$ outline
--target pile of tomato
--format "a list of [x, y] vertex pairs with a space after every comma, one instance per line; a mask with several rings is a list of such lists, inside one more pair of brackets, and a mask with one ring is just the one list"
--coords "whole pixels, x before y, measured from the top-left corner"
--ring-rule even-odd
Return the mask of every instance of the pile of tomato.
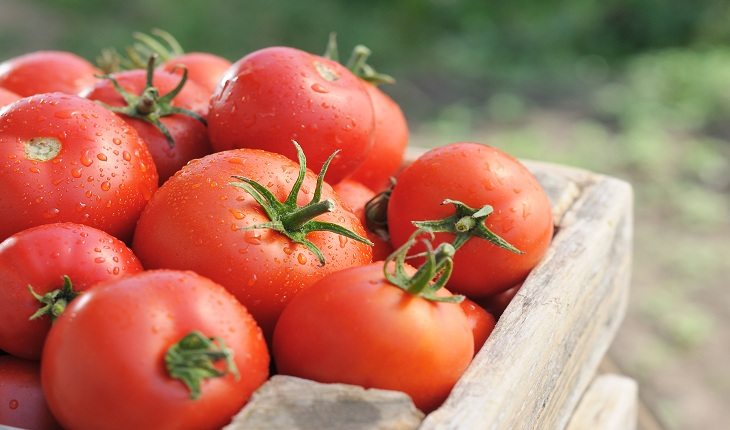
[[184, 53], [168, 34], [156, 31], [156, 37], [141, 35], [126, 57], [107, 50], [99, 61], [104, 71], [70, 52], [40, 51], [5, 60], [0, 71], [0, 350], [0, 423], [25, 428], [107, 429], [222, 428], [273, 372], [323, 381], [405, 391], [425, 413], [438, 408], [489, 335], [505, 303], [547, 250], [553, 231], [550, 204], [539, 184], [521, 163], [494, 147], [467, 141], [432, 149], [403, 167], [409, 129], [400, 107], [376, 85], [392, 80], [367, 64], [368, 50], [359, 45], [343, 66], [333, 37], [324, 57], [288, 47], [271, 47], [252, 52], [234, 63], [208, 53]]

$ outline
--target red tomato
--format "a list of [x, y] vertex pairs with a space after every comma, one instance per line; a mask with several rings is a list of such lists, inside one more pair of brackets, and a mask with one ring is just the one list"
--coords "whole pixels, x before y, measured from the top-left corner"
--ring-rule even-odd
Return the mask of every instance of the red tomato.
[[484, 308], [490, 312], [498, 318], [502, 315], [504, 311], [514, 297], [518, 292], [522, 285], [521, 282], [520, 284], [498, 294], [486, 297], [480, 301]]
[[[469, 233], [487, 228], [523, 253], [513, 252], [474, 236], [458, 250], [454, 259], [454, 271], [447, 287], [453, 292], [473, 297], [482, 297], [504, 291], [524, 279], [545, 253], [552, 237], [553, 226], [550, 202], [534, 176], [518, 161], [500, 150], [478, 143], [456, 143], [430, 150], [401, 172], [388, 204], [388, 224], [393, 246], [402, 246], [416, 229], [412, 221], [440, 220], [455, 215], [455, 205], [442, 203], [446, 199], [457, 200], [476, 210], [490, 204], [494, 211], [485, 220], [474, 222]], [[454, 241], [455, 237], [451, 232], [436, 233], [435, 244]]]
[[32, 226], [56, 222], [75, 222], [97, 227], [123, 240], [131, 237], [137, 218], [157, 187], [157, 175], [150, 153], [135, 131], [115, 115], [98, 104], [79, 97], [57, 93], [26, 97], [0, 112], [0, 218], [4, 221], [0, 225], [0, 240]]
[[98, 79], [94, 76], [100, 73], [93, 65], [86, 60], [70, 52], [56, 51], [38, 51], [9, 59], [0, 64], [0, 86], [21, 96], [25, 97], [37, 94], [55, 92], [61, 92], [69, 94], [76, 94], [82, 89], [94, 83]]
[[402, 164], [409, 134], [406, 120], [399, 106], [387, 95], [374, 85], [365, 84], [372, 101], [375, 115], [374, 143], [364, 162], [348, 178], [362, 183], [371, 189], [377, 191], [383, 190], [389, 186], [391, 176], [395, 176]]
[[15, 101], [19, 100], [21, 97], [18, 95], [12, 92], [2, 88], [0, 88], [0, 108], [6, 105], [8, 105]]
[[[68, 223], [58, 223], [39, 226], [17, 233], [0, 244], [0, 291], [4, 299], [0, 301], [0, 313], [4, 318], [0, 330], [0, 348], [16, 356], [28, 359], [40, 359], [43, 343], [50, 328], [53, 313], [32, 320], [28, 319], [43, 306], [29, 291], [28, 286], [32, 286], [35, 293], [42, 296], [64, 286], [63, 276], [69, 277], [75, 293], [84, 291], [102, 281], [119, 278], [125, 275], [142, 271], [142, 266], [132, 252], [119, 240], [102, 231], [83, 225]], [[64, 303], [72, 299], [63, 294], [52, 301], [59, 310], [63, 309]]]
[[[356, 214], [363, 226], [366, 226], [365, 211], [365, 204], [375, 196], [375, 192], [364, 185], [353, 180], [345, 179], [332, 188], [342, 200], [344, 204], [348, 206], [352, 212]], [[373, 261], [383, 261], [393, 252], [393, 248], [388, 241], [385, 240], [375, 233], [366, 228], [367, 237], [374, 243], [373, 250]]]
[[[195, 118], [179, 113], [160, 118], [160, 122], [168, 129], [173, 142], [168, 142], [164, 134], [154, 125], [140, 118], [136, 118], [121, 114], [121, 118], [134, 127], [149, 149], [156, 165], [160, 184], [164, 182], [191, 159], [199, 158], [212, 152], [209, 142], [205, 124]], [[210, 93], [193, 82], [187, 81], [180, 92], [172, 100], [170, 106], [191, 111], [204, 118], [207, 114]], [[95, 85], [82, 91], [82, 96], [103, 102], [110, 106], [121, 107], [128, 106], [121, 94], [117, 91], [110, 80], [98, 80]], [[124, 90], [136, 96], [141, 96], [146, 87], [146, 71], [137, 69], [118, 73], [112, 75]], [[177, 86], [181, 78], [175, 75], [162, 71], [156, 71], [154, 75], [153, 85], [163, 97]], [[157, 111], [152, 113], [157, 116]]]
[[[216, 429], [226, 425], [268, 376], [269, 356], [260, 330], [251, 316], [224, 288], [192, 272], [150, 271], [99, 285], [72, 303], [56, 321], [47, 339], [42, 360], [43, 387], [50, 409], [64, 427], [76, 429]], [[216, 344], [231, 351], [234, 366], [227, 365], [223, 359], [208, 364], [226, 374], [202, 380], [198, 399], [191, 398], [192, 392], [182, 381], [171, 377], [169, 348], [195, 330], [205, 337], [217, 339]], [[177, 368], [192, 365], [174, 360]]]
[[5, 425], [26, 429], [45, 430], [58, 429], [59, 427], [49, 410], [45, 400], [41, 386], [39, 363], [20, 359], [10, 356], [0, 356], [0, 426]]
[[224, 74], [231, 66], [231, 62], [224, 58], [210, 53], [200, 52], [190, 52], [175, 57], [165, 62], [162, 67], [165, 71], [181, 75], [182, 71], [179, 66], [184, 66], [188, 71], [188, 78], [206, 90], [208, 95], [212, 94], [215, 90], [220, 80]]
[[[230, 184], [235, 176], [245, 176], [265, 185], [280, 202], [284, 201], [297, 177], [298, 166], [284, 156], [260, 150], [240, 149], [217, 153], [192, 161], [160, 188], [141, 216], [135, 235], [133, 248], [145, 267], [193, 270], [223, 285], [245, 305], [256, 319], [269, 339], [280, 312], [294, 295], [328, 273], [352, 266], [370, 263], [371, 253], [369, 246], [330, 232], [314, 231], [305, 236], [323, 252], [326, 264], [321, 267], [317, 258], [310, 250], [278, 232], [270, 229], [242, 230], [247, 227], [270, 221], [260, 206], [251, 195]], [[335, 201], [335, 211], [318, 216], [317, 220], [337, 223], [362, 236], [366, 234], [355, 215], [345, 208], [329, 185], [324, 184], [321, 198]], [[307, 172], [297, 203], [301, 206], [309, 202], [315, 189], [316, 179], [313, 173]]]
[[474, 342], [474, 350], [475, 354], [479, 351], [484, 344], [495, 327], [496, 321], [494, 317], [488, 312], [486, 310], [467, 298], [465, 298], [460, 304], [466, 315], [473, 334]]
[[332, 163], [328, 177], [329, 183], [337, 183], [363, 162], [373, 143], [374, 114], [372, 104], [364, 83], [343, 66], [333, 61], [292, 48], [272, 47], [253, 52], [235, 63], [225, 74], [218, 89], [212, 96], [209, 118], [209, 130], [211, 142], [215, 151], [246, 147], [263, 149], [285, 155], [296, 161], [296, 154], [290, 143], [293, 139], [300, 143], [308, 157], [311, 169], [318, 171], [334, 150], [342, 150]]
[[[379, 388], [403, 391], [412, 397], [416, 406], [425, 412], [431, 411], [441, 404], [468, 365], [473, 355], [474, 339], [465, 314], [458, 304], [435, 302], [413, 295], [391, 284], [384, 278], [382, 262], [334, 272], [298, 294], [284, 310], [276, 327], [273, 343], [273, 352], [278, 372], [328, 383], [338, 382], [358, 385], [368, 388]], [[451, 295], [443, 290], [439, 290], [438, 295]], [[408, 267], [409, 273], [414, 273], [415, 269]]]

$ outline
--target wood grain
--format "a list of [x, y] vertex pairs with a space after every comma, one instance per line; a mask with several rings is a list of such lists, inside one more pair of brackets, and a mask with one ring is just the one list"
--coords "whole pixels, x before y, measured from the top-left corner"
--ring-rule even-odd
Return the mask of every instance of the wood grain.
[[601, 374], [594, 379], [577, 407], [566, 430], [635, 430], [637, 422], [638, 386], [635, 380], [614, 374]]

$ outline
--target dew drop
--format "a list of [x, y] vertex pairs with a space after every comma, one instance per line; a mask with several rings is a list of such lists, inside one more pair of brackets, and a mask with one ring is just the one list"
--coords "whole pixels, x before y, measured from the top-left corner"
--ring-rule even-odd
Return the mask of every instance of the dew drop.
[[85, 152], [80, 158], [80, 160], [81, 164], [87, 167], [91, 166], [91, 165], [93, 162], [88, 153], [89, 152]]
[[38, 167], [32, 166], [34, 167], [30, 167], [29, 170], [32, 173], [40, 173], [40, 169]]
[[122, 143], [121, 139], [116, 137], [112, 139], [113, 144], [117, 145], [121, 145]]
[[299, 264], [303, 264], [302, 265], [307, 263], [307, 258], [304, 254], [300, 253], [297, 256], [297, 260]]
[[287, 255], [291, 255], [294, 251], [294, 249], [287, 246], [286, 246], [283, 248], [283, 252]]
[[329, 91], [330, 90], [318, 83], [316, 83], [311, 86], [311, 88], [312, 90], [318, 93], [328, 93]]
[[252, 230], [249, 230], [245, 232], [245, 241], [250, 244], [254, 245], [258, 245], [262, 242], [261, 238], [261, 234], [257, 232]]
[[106, 155], [102, 153], [99, 153], [95, 156], [101, 161], [107, 161], [107, 157]]
[[107, 260], [103, 257], [98, 257], [94, 259], [94, 262], [97, 263], [103, 263]]
[[9, 401], [9, 408], [13, 410], [17, 409], [19, 407], [19, 403], [17, 400], [13, 399]]
[[58, 208], [51, 208], [43, 214], [43, 216], [45, 219], [49, 219], [57, 217], [59, 215], [60, 211]]
[[109, 190], [111, 187], [111, 185], [109, 181], [104, 181], [101, 185], [101, 189], [104, 191], [109, 191]]
[[122, 155], [124, 160], [126, 161], [130, 161], [131, 159], [131, 154], [129, 152], [125, 151], [124, 150]]
[[348, 241], [348, 238], [344, 236], [338, 236], [338, 239], [340, 247], [343, 248], [345, 247]]
[[247, 283], [247, 286], [251, 287], [252, 286], [256, 283], [257, 279], [257, 275], [256, 274], [252, 274], [252, 275], [249, 279]]
[[242, 211], [235, 209], [229, 209], [230, 213], [234, 216], [235, 219], [240, 220], [244, 219], [245, 215]]

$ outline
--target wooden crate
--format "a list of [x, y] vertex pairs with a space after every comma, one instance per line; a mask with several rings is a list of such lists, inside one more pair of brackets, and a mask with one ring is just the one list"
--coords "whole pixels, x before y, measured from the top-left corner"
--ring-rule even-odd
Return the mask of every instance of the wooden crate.
[[[425, 417], [400, 397], [392, 402], [379, 390], [364, 390], [340, 384], [321, 384], [278, 376], [263, 386], [227, 429], [277, 429], [281, 428], [324, 429], [419, 428], [423, 430], [470, 429], [562, 429], [568, 426], [574, 411], [590, 383], [624, 316], [628, 299], [632, 249], [632, 188], [627, 182], [583, 170], [540, 162], [524, 161], [549, 195], [553, 208], [556, 230], [551, 247], [542, 261], [531, 273], [500, 319], [494, 331], [442, 406]], [[603, 396], [593, 395], [585, 403], [590, 411]], [[571, 423], [571, 430], [583, 429], [580, 416]], [[631, 407], [609, 409], [618, 414], [631, 414]], [[606, 382], [601, 382], [598, 393], [606, 392]]]

